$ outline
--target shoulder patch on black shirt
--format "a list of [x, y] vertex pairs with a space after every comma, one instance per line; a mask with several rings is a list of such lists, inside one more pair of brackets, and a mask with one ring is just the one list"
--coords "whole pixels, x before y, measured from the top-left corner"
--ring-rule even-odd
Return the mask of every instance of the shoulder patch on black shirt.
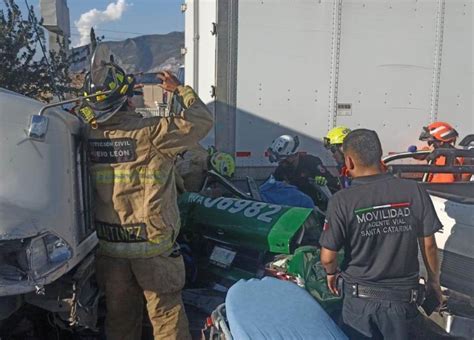
[[90, 139], [88, 142], [90, 159], [92, 163], [103, 163], [107, 164], [132, 162], [136, 160], [136, 140], [129, 138], [117, 138], [115, 139]]
[[323, 227], [323, 231], [327, 231], [325, 230], [329, 229], [329, 224], [327, 219], [325, 219]]

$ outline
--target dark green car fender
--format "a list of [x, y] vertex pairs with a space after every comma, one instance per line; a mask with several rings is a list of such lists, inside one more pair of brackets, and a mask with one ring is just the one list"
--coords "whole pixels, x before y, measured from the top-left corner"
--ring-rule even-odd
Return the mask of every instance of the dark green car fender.
[[235, 198], [223, 197], [212, 198], [196, 193], [185, 193], [180, 196], [178, 201], [181, 214], [183, 231], [191, 231], [210, 234], [217, 233], [222, 241], [226, 241], [264, 251], [281, 254], [290, 254], [292, 241], [313, 213], [312, 209], [285, 206], [256, 201]]

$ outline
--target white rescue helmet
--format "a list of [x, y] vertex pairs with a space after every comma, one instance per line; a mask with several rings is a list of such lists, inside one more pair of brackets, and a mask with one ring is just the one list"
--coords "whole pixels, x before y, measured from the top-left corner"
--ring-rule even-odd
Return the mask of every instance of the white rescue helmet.
[[277, 162], [291, 155], [295, 154], [299, 146], [299, 140], [298, 136], [282, 135], [275, 139], [267, 150], [268, 157], [270, 162], [273, 163]]

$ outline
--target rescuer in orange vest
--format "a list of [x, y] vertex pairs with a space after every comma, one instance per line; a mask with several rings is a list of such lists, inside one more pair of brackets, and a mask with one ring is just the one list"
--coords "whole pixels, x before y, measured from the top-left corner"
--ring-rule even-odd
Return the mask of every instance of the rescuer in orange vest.
[[[424, 141], [428, 143], [428, 147], [422, 148], [427, 150], [442, 149], [440, 148], [450, 149], [455, 148], [456, 140], [458, 136], [458, 132], [449, 124], [444, 122], [434, 122], [427, 126], [423, 127], [423, 131], [420, 135], [419, 140]], [[469, 180], [470, 174], [439, 173], [430, 173], [427, 178], [427, 182], [438, 183], [448, 183], [465, 180]], [[445, 166], [447, 160], [445, 156], [438, 156], [432, 163], [439, 166]], [[464, 158], [458, 157], [455, 162], [455, 165], [464, 165]]]

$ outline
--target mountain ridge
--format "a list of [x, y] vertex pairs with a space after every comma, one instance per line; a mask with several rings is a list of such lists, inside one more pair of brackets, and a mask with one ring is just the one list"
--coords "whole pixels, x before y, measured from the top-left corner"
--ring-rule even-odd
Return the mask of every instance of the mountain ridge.
[[[128, 73], [140, 73], [138, 72], [151, 73], [166, 69], [176, 72], [179, 67], [184, 63], [184, 59], [181, 53], [181, 49], [184, 45], [184, 32], [171, 32], [167, 34], [156, 34], [144, 35], [126, 39], [122, 41], [105, 41], [100, 43], [106, 45], [114, 56], [116, 63], [120, 66]], [[71, 72], [80, 72], [84, 70], [88, 71], [89, 67], [87, 57], [91, 55], [90, 44], [72, 49], [73, 53], [77, 55], [76, 59], [82, 60], [71, 65]]]

